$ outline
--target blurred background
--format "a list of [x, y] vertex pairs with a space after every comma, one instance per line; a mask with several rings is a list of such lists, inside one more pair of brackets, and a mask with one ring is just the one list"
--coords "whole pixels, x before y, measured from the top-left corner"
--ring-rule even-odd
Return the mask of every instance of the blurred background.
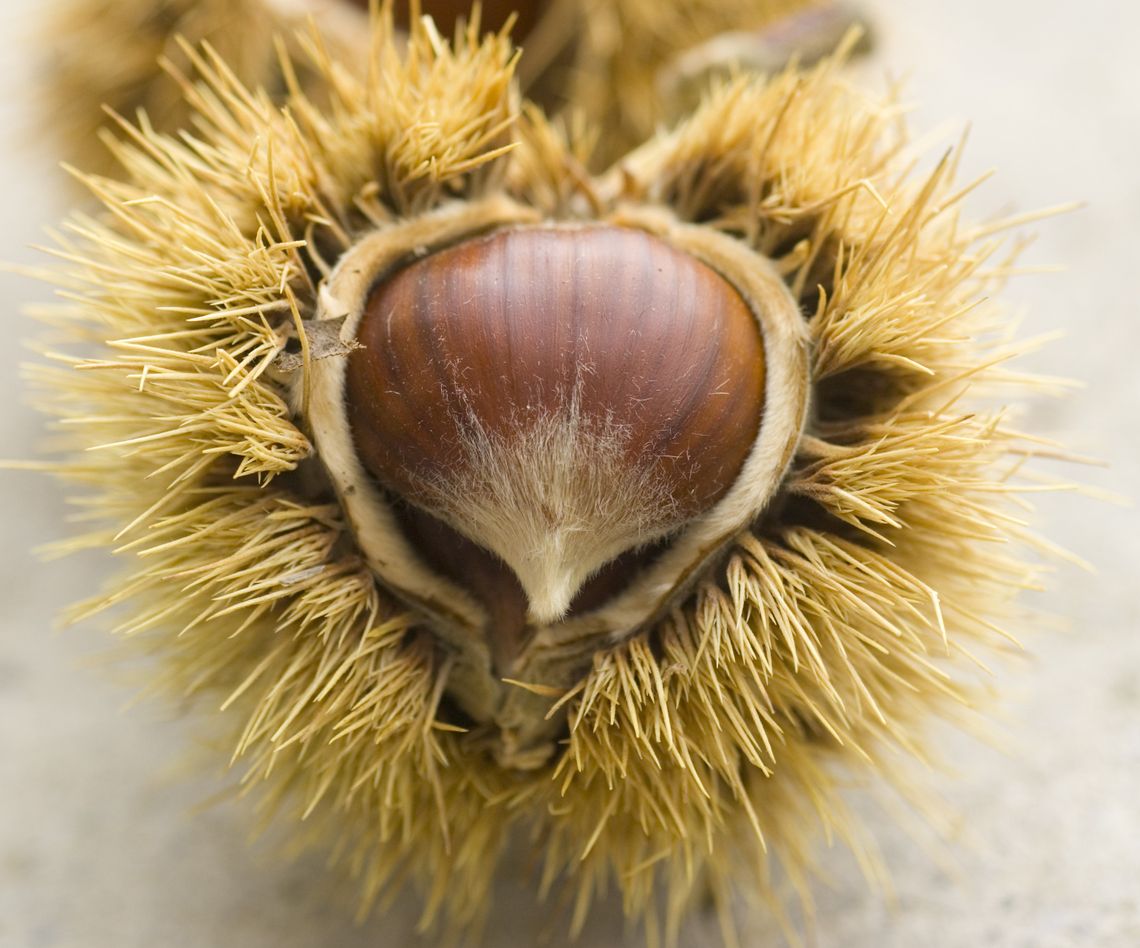
[[[186, 771], [191, 730], [154, 704], [127, 708], [131, 695], [103, 660], [108, 644], [96, 627], [54, 632], [58, 608], [93, 591], [106, 565], [96, 557], [41, 564], [30, 549], [66, 535], [66, 510], [53, 485], [33, 474], [0, 473], [0, 945], [25, 948], [397, 946], [412, 942], [417, 908], [410, 899], [359, 928], [352, 922], [351, 895], [326, 876], [319, 858], [284, 865], [269, 840], [249, 846], [250, 815], [242, 805], [203, 806], [224, 782], [213, 773]], [[1095, 574], [1061, 565], [1048, 592], [1030, 603], [1065, 618], [1062, 624], [1019, 630], [1025, 657], [1000, 668], [997, 747], [945, 733], [938, 742], [953, 772], [934, 779], [951, 806], [947, 846], [932, 854], [889, 816], [862, 805], [896, 882], [892, 901], [869, 892], [848, 855], [822, 855], [831, 877], [816, 887], [817, 916], [807, 945], [1051, 948], [1140, 944], [1140, 511], [1073, 496], [1042, 496], [1041, 531], [1096, 567]], [[1123, 496], [1140, 495], [1140, 402], [1137, 226], [1140, 221], [1140, 8], [1110, 0], [958, 0], [863, 1], [876, 26], [874, 54], [858, 67], [859, 80], [879, 89], [901, 76], [914, 131], [940, 149], [971, 128], [961, 179], [998, 172], [967, 204], [977, 217], [1082, 201], [1083, 209], [1039, 223], [1024, 264], [1064, 266], [1063, 271], [1015, 278], [1006, 293], [1029, 335], [1057, 332], [1064, 336], [1022, 362], [1023, 368], [1084, 382], [1070, 397], [1036, 402], [1021, 426], [1110, 465], [1060, 473]], [[65, 211], [69, 196], [49, 151], [32, 138], [37, 89], [31, 33], [46, 0], [0, 0], [0, 198], [4, 207], [0, 260], [40, 266], [47, 258], [31, 248]], [[0, 350], [0, 458], [33, 457], [42, 423], [22, 399], [18, 371], [34, 326], [20, 310], [50, 296], [45, 286], [0, 272], [6, 328]], [[563, 936], [527, 898], [530, 880], [506, 876], [487, 930], [487, 945], [561, 944]], [[643, 944], [639, 935], [622, 935], [619, 906], [601, 906], [579, 943], [586, 947]], [[782, 945], [778, 926], [764, 918], [741, 918], [745, 946]], [[718, 944], [713, 921], [696, 919], [683, 935], [685, 947]]]

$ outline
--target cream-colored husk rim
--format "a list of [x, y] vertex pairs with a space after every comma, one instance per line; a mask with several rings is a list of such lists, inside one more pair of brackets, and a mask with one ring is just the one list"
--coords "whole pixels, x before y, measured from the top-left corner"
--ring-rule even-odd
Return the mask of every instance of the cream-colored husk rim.
[[[538, 629], [510, 675], [564, 687], [583, 673], [593, 652], [619, 642], [663, 613], [696, 582], [710, 562], [763, 512], [785, 474], [802, 431], [808, 400], [808, 356], [806, 324], [786, 285], [769, 262], [732, 237], [706, 227], [683, 224], [662, 208], [623, 208], [607, 217], [577, 222], [544, 221], [537, 211], [502, 197], [449, 205], [435, 212], [370, 234], [344, 255], [320, 294], [318, 320], [344, 319], [339, 336], [347, 344], [354, 341], [369, 293], [384, 275], [416, 258], [502, 227], [608, 225], [645, 230], [702, 261], [726, 278], [747, 302], [761, 329], [766, 361], [765, 404], [759, 433], [734, 485], [716, 505], [686, 525], [667, 550], [631, 582], [630, 586], [597, 610]], [[295, 402], [303, 406], [318, 453], [337, 493], [360, 549], [382, 584], [423, 612], [445, 643], [469, 654], [475, 665], [491, 673], [489, 651], [481, 633], [487, 619], [482, 605], [463, 588], [430, 570], [403, 536], [393, 511], [356, 454], [345, 407], [345, 357], [311, 360], [296, 388]], [[489, 693], [466, 701], [468, 713], [495, 701]]]

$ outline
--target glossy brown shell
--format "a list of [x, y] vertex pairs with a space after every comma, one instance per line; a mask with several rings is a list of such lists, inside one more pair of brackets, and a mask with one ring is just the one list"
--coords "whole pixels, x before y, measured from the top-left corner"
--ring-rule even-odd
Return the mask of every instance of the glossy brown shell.
[[765, 368], [763, 343], [756, 319], [737, 291], [709, 266], [652, 235], [636, 229], [593, 225], [511, 228], [466, 241], [416, 261], [382, 280], [370, 294], [356, 335], [361, 348], [351, 355], [345, 382], [349, 420], [364, 466], [386, 487], [413, 501], [424, 500], [420, 485], [465, 460], [458, 446], [472, 420], [504, 436], [576, 401], [585, 417], [622, 427], [631, 468], [652, 467], [668, 484], [678, 512], [689, 517], [709, 508], [730, 489], [755, 441], [763, 412]]
[[[550, 5], [550, 0], [482, 0], [481, 30], [486, 31], [497, 31], [501, 29], [511, 14], [516, 12], [517, 18], [511, 34], [519, 41], [530, 33]], [[432, 17], [441, 33], [449, 36], [459, 18], [469, 21], [474, 0], [421, 0], [420, 7], [421, 13]], [[407, 0], [400, 0], [394, 6], [394, 17], [397, 25], [407, 29], [409, 23], [409, 5]], [[351, 0], [366, 11], [369, 6], [368, 0]]]

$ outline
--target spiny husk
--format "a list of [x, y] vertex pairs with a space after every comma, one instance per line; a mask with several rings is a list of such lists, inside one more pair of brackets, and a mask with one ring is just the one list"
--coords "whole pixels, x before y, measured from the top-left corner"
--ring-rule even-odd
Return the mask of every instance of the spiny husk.
[[[844, 5], [829, 0], [578, 0], [577, 41], [571, 53], [572, 66], [565, 70], [553, 68], [536, 79], [534, 92], [548, 104], [563, 102], [581, 110], [605, 132], [595, 157], [601, 163], [611, 162], [649, 138], [661, 124], [674, 121], [691, 108], [711, 77], [737, 65], [754, 72], [778, 72], [794, 57], [809, 61], [831, 52], [858, 16]], [[718, 40], [731, 49], [705, 46]]]
[[[280, 101], [287, 89], [276, 45], [278, 34], [288, 38], [307, 15], [318, 20], [340, 65], [359, 74], [366, 69], [367, 46], [358, 8], [344, 0], [105, 0], [55, 0], [43, 34], [50, 39], [44, 114], [51, 117], [51, 132], [60, 138], [66, 160], [85, 170], [108, 175], [119, 167], [101, 143], [99, 131], [109, 123], [104, 109], [132, 118], [142, 109], [156, 129], [175, 133], [194, 117], [177, 88], [158, 63], [165, 58], [184, 70], [188, 65], [178, 39], [210, 43], [247, 86], [263, 88]], [[651, 135], [658, 123], [676, 116], [681, 98], [675, 83], [663, 84], [679, 55], [721, 34], [755, 34], [756, 68], [779, 68], [794, 52], [818, 53], [838, 39], [832, 23], [809, 19], [814, 11], [832, 11], [836, 4], [816, 0], [549, 0], [533, 36], [517, 38], [526, 50], [519, 74], [525, 92], [550, 110], [568, 108], [585, 114], [605, 133], [594, 159], [608, 162]], [[310, 93], [319, 88], [319, 75], [303, 67], [300, 78]], [[761, 30], [781, 22], [781, 34], [765, 37]], [[789, 17], [806, 13], [798, 29], [788, 29]], [[410, 0], [393, 0], [397, 6], [418, 9]], [[440, 32], [450, 36], [453, 24], [439, 23]], [[420, 0], [419, 6], [431, 13], [431, 0]], [[830, 19], [839, 22], [850, 17], [832, 13]]]
[[[179, 137], [127, 126], [116, 149], [126, 180], [86, 179], [106, 210], [70, 221], [60, 244], [68, 303], [51, 316], [61, 343], [35, 377], [46, 410], [59, 417], [63, 476], [76, 484], [92, 531], [73, 545], [114, 547], [126, 564], [122, 581], [75, 612], [76, 618], [117, 606], [118, 631], [157, 656], [155, 689], [199, 698], [237, 732], [234, 757], [247, 788], [262, 791], [268, 812], [306, 818], [303, 839], [328, 847], [361, 882], [366, 907], [409, 880], [425, 893], [424, 917], [469, 926], [485, 911], [493, 865], [513, 830], [526, 829], [548, 884], [565, 887], [579, 924], [596, 894], [616, 885], [630, 914], [672, 938], [685, 912], [708, 891], [723, 908], [731, 891], [768, 892], [773, 860], [803, 889], [819, 831], [858, 843], [838, 790], [850, 772], [893, 773], [895, 755], [923, 754], [922, 719], [970, 705], [978, 694], [972, 653], [1002, 642], [997, 623], [1015, 594], [1036, 580], [1020, 556], [1027, 542], [1016, 475], [1031, 446], [1006, 429], [1003, 415], [971, 405], [972, 390], [1018, 384], [1001, 366], [1016, 349], [989, 299], [1009, 263], [991, 225], [974, 229], [959, 222], [952, 155], [916, 181], [906, 171], [905, 134], [893, 103], [867, 101], [840, 78], [841, 57], [807, 72], [723, 83], [679, 129], [647, 145], [603, 179], [585, 174], [589, 134], [571, 135], [518, 105], [511, 77], [515, 56], [506, 38], [460, 35], [453, 50], [422, 23], [402, 54], [384, 16], [373, 32], [372, 68], [362, 81], [336, 68], [313, 42], [307, 62], [328, 81], [328, 105], [311, 102], [293, 78], [287, 110], [244, 86], [213, 52], [185, 51], [200, 79], [183, 87], [196, 132]], [[813, 339], [814, 413], [778, 502], [692, 595], [655, 628], [597, 655], [592, 671], [562, 699], [571, 723], [563, 752], [544, 769], [508, 773], [440, 712], [449, 666], [428, 633], [395, 606], [365, 567], [287, 403], [273, 360], [292, 338], [305, 342], [320, 279], [360, 235], [453, 201], [498, 194], [531, 204], [552, 218], [592, 218], [626, 207], [654, 206], [729, 234], [774, 260], [802, 305]]]
[[[46, 79], [41, 110], [51, 123], [45, 130], [56, 138], [64, 159], [75, 166], [101, 174], [117, 173], [119, 166], [101, 141], [101, 131], [110, 123], [106, 109], [132, 119], [142, 110], [156, 128], [173, 133], [189, 124], [194, 114], [161, 64], [165, 59], [184, 71], [190, 67], [179, 41], [209, 42], [245, 84], [266, 89], [279, 100], [287, 93], [277, 45], [280, 38], [291, 38], [309, 15], [320, 18], [330, 47], [349, 69], [366, 53], [367, 44], [359, 39], [365, 17], [340, 0], [305, 0], [304, 4], [283, 0], [52, 0], [42, 30], [48, 55], [43, 67]], [[318, 74], [301, 65], [302, 82], [311, 90]], [[355, 35], [349, 24], [358, 21]]]

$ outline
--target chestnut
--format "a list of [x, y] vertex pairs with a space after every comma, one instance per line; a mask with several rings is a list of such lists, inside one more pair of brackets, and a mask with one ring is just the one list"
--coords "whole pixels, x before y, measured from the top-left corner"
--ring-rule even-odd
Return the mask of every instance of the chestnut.
[[[497, 31], [504, 27], [511, 16], [515, 16], [512, 34], [520, 43], [532, 32], [554, 0], [482, 0], [480, 22], [482, 30]], [[419, 12], [432, 18], [443, 33], [448, 34], [459, 20], [471, 18], [473, 5], [471, 0], [420, 0]], [[413, 11], [408, 3], [397, 3], [392, 7], [396, 25], [406, 29]], [[369, 6], [368, 0], [351, 0], [366, 11]]]
[[[116, 145], [127, 179], [90, 182], [104, 212], [79, 214], [59, 232], [62, 302], [31, 378], [61, 448], [49, 468], [72, 485], [86, 526], [74, 549], [114, 548], [124, 575], [73, 614], [109, 611], [121, 636], [146, 654], [150, 685], [230, 731], [243, 788], [358, 881], [364, 907], [421, 889], [426, 926], [438, 917], [461, 942], [489, 906], [496, 866], [515, 849], [582, 922], [597, 894], [616, 887], [630, 918], [670, 940], [690, 911], [749, 891], [785, 909], [770, 866], [799, 887], [812, 876], [817, 831], [856, 840], [841, 793], [874, 772], [911, 777], [900, 757], [926, 754], [924, 717], [976, 708], [992, 683], [971, 670], [977, 657], [1008, 646], [1001, 630], [1020, 592], [1037, 584], [1041, 563], [1017, 493], [1032, 442], [1009, 429], [990, 382], [1012, 383], [1010, 336], [991, 293], [1007, 262], [988, 227], [960, 219], [953, 156], [916, 181], [895, 98], [880, 103], [849, 86], [841, 57], [808, 70], [719, 82], [693, 114], [597, 175], [589, 171], [591, 132], [522, 107], [513, 72], [540, 44], [532, 36], [521, 60], [505, 35], [471, 30], [451, 34], [417, 17], [399, 37], [388, 15], [373, 18], [363, 74], [311, 43], [283, 108], [273, 107], [274, 86], [246, 89], [236, 65], [193, 53], [197, 81], [185, 84], [191, 134], [168, 135], [145, 121]], [[573, 1], [632, 69], [641, 32], [606, 29], [606, 14], [636, 8], [662, 26], [671, 3]], [[686, 48], [717, 32], [706, 16], [744, 7], [740, 0], [687, 0]], [[580, 62], [572, 74], [638, 103], [646, 86]], [[596, 112], [599, 146], [618, 150], [608, 118]], [[306, 68], [323, 91], [307, 96]]]
[[[348, 357], [313, 363], [308, 425], [363, 551], [380, 580], [431, 620], [441, 638], [465, 658], [473, 683], [452, 694], [470, 716], [511, 731], [512, 704], [534, 698], [516, 688], [503, 695], [502, 678], [569, 684], [581, 676], [598, 643], [624, 640], [673, 605], [736, 536], [760, 515], [783, 475], [802, 428], [808, 391], [804, 321], [785, 284], [766, 260], [727, 236], [646, 213], [585, 222], [542, 220], [532, 209], [495, 199], [378, 232], [348, 252], [327, 284], [320, 317], [339, 320]], [[543, 714], [518, 715], [529, 740], [548, 739], [553, 729]]]

